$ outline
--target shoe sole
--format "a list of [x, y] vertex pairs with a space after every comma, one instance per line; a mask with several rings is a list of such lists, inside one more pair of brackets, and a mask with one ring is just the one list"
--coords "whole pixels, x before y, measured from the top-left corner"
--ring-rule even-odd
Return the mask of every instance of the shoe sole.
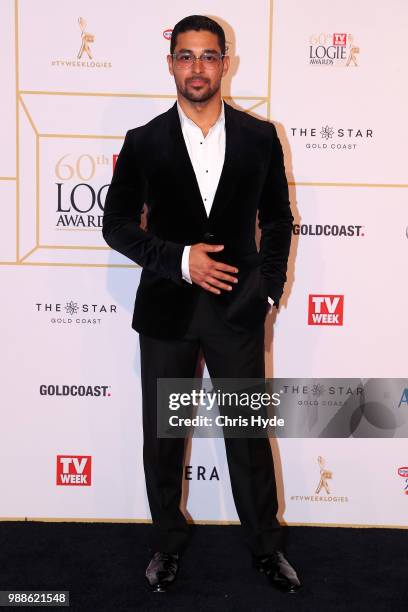
[[150, 592], [155, 593], [163, 593], [167, 592], [168, 588], [170, 588], [174, 582], [174, 581], [165, 584], [157, 583], [159, 584], [152, 586], [148, 581], [146, 577], [145, 579], [145, 583], [146, 587]]

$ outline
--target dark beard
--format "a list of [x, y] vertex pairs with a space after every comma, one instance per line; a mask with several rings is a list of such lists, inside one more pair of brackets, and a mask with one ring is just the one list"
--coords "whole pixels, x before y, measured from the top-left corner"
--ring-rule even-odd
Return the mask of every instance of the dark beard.
[[220, 90], [221, 80], [215, 87], [211, 89], [211, 88], [204, 92], [193, 92], [189, 91], [176, 83], [177, 90], [183, 97], [191, 102], [201, 103], [209, 100]]

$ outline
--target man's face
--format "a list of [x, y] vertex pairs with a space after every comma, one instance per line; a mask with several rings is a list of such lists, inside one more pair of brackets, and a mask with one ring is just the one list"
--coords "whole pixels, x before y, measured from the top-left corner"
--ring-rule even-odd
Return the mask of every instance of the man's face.
[[[215, 65], [206, 65], [202, 60], [195, 60], [191, 66], [179, 66], [172, 56], [168, 55], [167, 57], [170, 74], [174, 76], [177, 90], [183, 97], [192, 102], [205, 102], [214, 96], [220, 89], [222, 77], [227, 73], [229, 66], [229, 57], [225, 57]], [[207, 31], [189, 31], [181, 33], [177, 36], [177, 42], [173, 53], [186, 52], [193, 53], [196, 57], [200, 57], [204, 53], [221, 53], [217, 35]]]

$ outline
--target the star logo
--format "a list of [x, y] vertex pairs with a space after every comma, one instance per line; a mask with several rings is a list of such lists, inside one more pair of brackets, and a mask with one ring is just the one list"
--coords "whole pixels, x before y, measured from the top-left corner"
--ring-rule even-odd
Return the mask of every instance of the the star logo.
[[78, 311], [78, 304], [74, 302], [72, 300], [66, 304], [65, 309], [67, 313], [67, 314], [72, 315], [76, 314]]
[[324, 385], [319, 384], [316, 384], [312, 385], [312, 394], [319, 397], [325, 392], [325, 388]]
[[334, 131], [335, 130], [331, 127], [327, 125], [323, 127], [320, 133], [322, 138], [327, 140], [333, 137]]

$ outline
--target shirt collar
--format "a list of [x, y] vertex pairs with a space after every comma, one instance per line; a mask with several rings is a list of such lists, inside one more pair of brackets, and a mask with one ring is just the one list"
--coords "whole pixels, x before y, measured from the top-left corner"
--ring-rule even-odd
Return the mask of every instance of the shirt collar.
[[[195, 128], [200, 129], [198, 125], [191, 120], [185, 113], [177, 100], [177, 108], [182, 129], [183, 129], [184, 125], [188, 125]], [[215, 123], [211, 126], [210, 131], [218, 124], [225, 124], [225, 117], [224, 102], [225, 101], [221, 100], [221, 111], [219, 116]]]

